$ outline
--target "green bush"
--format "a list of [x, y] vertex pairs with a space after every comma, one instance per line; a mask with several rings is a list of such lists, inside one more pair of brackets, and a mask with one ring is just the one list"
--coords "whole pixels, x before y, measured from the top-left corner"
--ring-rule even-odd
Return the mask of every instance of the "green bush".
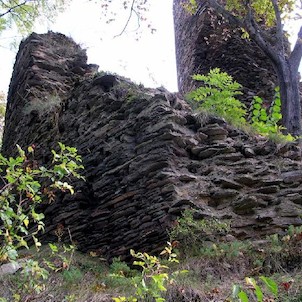
[[2, 226], [0, 230], [0, 262], [8, 260], [15, 260], [18, 255], [17, 250], [22, 247], [28, 247], [28, 239], [32, 239], [37, 248], [41, 245], [37, 238], [37, 234], [44, 230], [44, 214], [36, 212], [36, 206], [46, 200], [50, 202], [54, 199], [56, 190], [69, 191], [72, 195], [74, 192], [73, 187], [64, 180], [67, 176], [82, 177], [78, 174], [78, 170], [84, 168], [79, 163], [82, 161], [75, 148], [68, 147], [59, 142], [60, 151], [57, 153], [52, 149], [53, 160], [50, 167], [39, 166], [34, 159], [34, 146], [29, 146], [27, 154], [18, 145], [19, 156], [7, 158], [0, 154], [0, 173], [2, 173], [2, 187], [0, 191], [0, 223]]
[[172, 241], [176, 240], [180, 242], [180, 246], [184, 249], [188, 250], [194, 249], [196, 245], [204, 241], [205, 238], [217, 235], [222, 235], [228, 233], [230, 229], [230, 224], [228, 220], [223, 222], [213, 218], [205, 219], [194, 219], [194, 210], [187, 209], [182, 213], [182, 217], [179, 218], [174, 228], [171, 229], [169, 233], [171, 242]]
[[[82, 178], [78, 172], [82, 168], [81, 159], [77, 152], [76, 148], [69, 147], [59, 142], [59, 152], [52, 150], [53, 159], [49, 167], [41, 166], [34, 158], [34, 146], [29, 146], [26, 152], [17, 146], [19, 154], [16, 158], [11, 157], [7, 158], [0, 154], [0, 169], [2, 184], [0, 191], [0, 262], [15, 261], [18, 257], [18, 250], [21, 248], [28, 248], [28, 242], [32, 240], [38, 250], [41, 245], [37, 237], [38, 233], [44, 231], [44, 214], [37, 211], [37, 206], [45, 201], [50, 202], [54, 200], [56, 192], [59, 191], [74, 193], [73, 187], [69, 183], [64, 180], [68, 177]], [[19, 292], [13, 295], [15, 301], [21, 301], [23, 295], [37, 293], [41, 292], [45, 286], [45, 281], [48, 277], [48, 271], [44, 268], [39, 266], [39, 262], [31, 259], [21, 262], [20, 283]], [[4, 298], [0, 298], [1, 302], [6, 300]]]
[[[35, 146], [29, 146], [26, 152], [17, 146], [19, 154], [16, 158], [11, 157], [7, 158], [0, 154], [0, 172], [2, 175], [2, 187], [0, 191], [0, 263], [6, 261], [15, 261], [18, 257], [18, 250], [23, 247], [28, 248], [28, 241], [32, 239], [38, 250], [41, 245], [37, 237], [38, 233], [44, 230], [44, 214], [37, 211], [36, 206], [45, 201], [52, 202], [57, 191], [67, 191], [73, 194], [74, 192], [73, 188], [69, 183], [64, 180], [68, 177], [84, 178], [77, 172], [84, 168], [81, 164], [81, 158], [77, 153], [76, 148], [69, 147], [59, 142], [59, 152], [52, 150], [53, 159], [49, 167], [41, 166], [34, 158]], [[49, 273], [46, 269], [40, 266], [39, 262], [30, 259], [21, 263], [22, 268], [20, 274], [20, 294], [15, 292], [13, 296], [16, 301], [20, 301], [22, 292], [26, 294], [39, 293], [45, 289], [45, 281], [48, 277]], [[6, 301], [5, 298], [0, 298], [1, 301]]]
[[[166, 300], [162, 296], [167, 290], [167, 286], [173, 283], [176, 276], [182, 273], [186, 273], [188, 271], [181, 271], [169, 272], [169, 268], [168, 264], [177, 263], [179, 262], [175, 253], [174, 253], [172, 244], [168, 242], [168, 244], [160, 254], [161, 256], [166, 255], [168, 259], [163, 259], [159, 257], [140, 252], [130, 251], [131, 255], [136, 259], [132, 264], [140, 267], [141, 272], [130, 279], [132, 285], [135, 289], [134, 294], [128, 297], [122, 296], [112, 298], [116, 302], [122, 302], [151, 301], [162, 302]], [[125, 279], [124, 274], [112, 274], [113, 277]], [[164, 262], [168, 263], [163, 264]]]
[[187, 96], [193, 107], [194, 108], [223, 118], [227, 121], [235, 126], [246, 130], [250, 129], [263, 136], [266, 136], [277, 141], [293, 141], [297, 139], [290, 135], [283, 135], [282, 130], [286, 129], [279, 124], [282, 118], [281, 109], [281, 100], [278, 86], [275, 90], [275, 97], [273, 102], [269, 109], [265, 108], [263, 105], [263, 100], [256, 95], [251, 105], [251, 112], [250, 123], [246, 119], [247, 112], [245, 105], [234, 97], [241, 94], [240, 90], [242, 86], [234, 80], [231, 76], [224, 72], [221, 72], [219, 68], [211, 69], [207, 75], [202, 75], [198, 74], [192, 76], [192, 79], [203, 82], [202, 86], [190, 92]]
[[73, 267], [75, 268], [68, 269], [70, 270], [65, 270], [62, 272], [64, 281], [69, 284], [76, 284], [80, 282], [83, 278], [83, 274], [81, 270], [77, 268]]
[[110, 273], [114, 275], [122, 275], [126, 277], [132, 277], [135, 275], [135, 271], [130, 268], [127, 264], [127, 263], [120, 261], [120, 259], [118, 258], [113, 258], [112, 264], [110, 266]]
[[275, 90], [275, 95], [274, 100], [268, 111], [263, 105], [263, 100], [259, 97], [255, 95], [251, 107], [252, 111], [251, 120], [251, 125], [254, 130], [258, 133], [264, 136], [267, 136], [271, 138], [276, 139], [287, 141], [294, 141], [295, 139], [291, 134], [283, 135], [281, 130], [285, 129], [280, 123], [282, 119], [281, 108], [281, 102], [279, 88], [278, 86]]
[[219, 68], [211, 69], [207, 75], [194, 75], [192, 79], [203, 82], [203, 86], [199, 87], [188, 94], [188, 98], [194, 102], [198, 110], [202, 110], [224, 118], [229, 122], [238, 125], [245, 123], [246, 109], [245, 105], [235, 98], [236, 95], [242, 94], [239, 90], [243, 87], [233, 79], [231, 76], [224, 72], [221, 72]]

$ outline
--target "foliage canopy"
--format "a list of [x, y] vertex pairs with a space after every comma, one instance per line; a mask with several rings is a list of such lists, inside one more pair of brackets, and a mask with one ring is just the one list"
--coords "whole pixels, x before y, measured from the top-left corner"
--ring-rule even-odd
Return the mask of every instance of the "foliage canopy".
[[70, 0], [4, 0], [0, 2], [0, 34], [4, 31], [15, 27], [21, 34], [25, 34], [32, 31], [35, 22], [39, 17], [43, 17], [49, 20], [53, 20], [57, 14], [65, 9], [69, 1]]

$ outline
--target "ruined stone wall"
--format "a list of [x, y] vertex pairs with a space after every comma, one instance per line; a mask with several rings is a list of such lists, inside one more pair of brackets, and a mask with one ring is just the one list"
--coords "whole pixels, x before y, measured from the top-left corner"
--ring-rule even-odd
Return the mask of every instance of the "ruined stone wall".
[[97, 251], [102, 257], [129, 256], [129, 249], [155, 251], [167, 241], [167, 230], [186, 207], [196, 209], [199, 217], [212, 217], [231, 220], [232, 233], [240, 238], [257, 237], [286, 229], [290, 225], [302, 225], [302, 167], [299, 147], [294, 144], [279, 146], [265, 140], [259, 140], [233, 128], [220, 119], [193, 114], [187, 104], [176, 94], [171, 94], [166, 91], [140, 87], [121, 77], [92, 72], [95, 66], [87, 65], [85, 52], [71, 40], [59, 34], [51, 33], [43, 35], [33, 34], [20, 45], [10, 86], [5, 131], [2, 150], [5, 155], [14, 155], [16, 142], [23, 147], [36, 144], [36, 157], [43, 163], [50, 162], [50, 148], [56, 148], [57, 141], [76, 147], [83, 158], [85, 181], [74, 182], [76, 193], [72, 195], [60, 194], [55, 202], [43, 205], [46, 227], [45, 240], [57, 241], [55, 232], [59, 225], [65, 230], [63, 240], [69, 240], [68, 228], [80, 251]]
[[196, 83], [190, 78], [194, 73], [207, 74], [209, 70], [217, 67], [233, 76], [234, 79], [242, 85], [244, 94], [242, 99], [247, 102], [254, 95], [258, 95], [265, 99], [269, 99], [273, 96], [276, 83], [276, 77], [272, 65], [256, 44], [241, 37], [241, 31], [233, 27], [227, 23], [213, 11], [205, 6], [201, 6], [199, 10], [195, 15], [191, 15], [185, 11], [182, 5], [183, 0], [174, 0], [174, 17], [177, 65], [179, 91], [184, 94], [196, 87]]

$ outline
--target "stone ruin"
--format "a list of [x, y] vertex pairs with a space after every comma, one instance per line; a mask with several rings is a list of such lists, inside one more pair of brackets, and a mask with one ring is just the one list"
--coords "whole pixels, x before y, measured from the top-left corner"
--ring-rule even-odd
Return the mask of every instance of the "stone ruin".
[[130, 249], [153, 252], [162, 247], [168, 238], [167, 231], [186, 208], [196, 209], [199, 218], [213, 217], [222, 220], [227, 219], [231, 221], [231, 233], [238, 238], [256, 238], [269, 234], [283, 231], [291, 225], [302, 225], [302, 169], [300, 149], [294, 143], [280, 146], [269, 141], [249, 136], [240, 130], [234, 128], [218, 118], [194, 114], [179, 94], [172, 94], [162, 89], [147, 89], [119, 76], [97, 72], [96, 65], [88, 65], [85, 51], [69, 38], [61, 34], [49, 32], [41, 35], [33, 33], [21, 44], [17, 55], [9, 91], [2, 151], [7, 157], [15, 153], [16, 143], [25, 148], [32, 143], [36, 145], [36, 158], [42, 163], [47, 164], [51, 157], [50, 150], [57, 148], [58, 141], [77, 148], [83, 159], [85, 181], [74, 181], [76, 192], [73, 196], [61, 193], [55, 202], [42, 205], [45, 216], [46, 230], [42, 240], [57, 241], [56, 231], [59, 227], [63, 228], [62, 240], [69, 240], [68, 228], [80, 251], [94, 251], [108, 259], [117, 256], [127, 257]]
[[194, 74], [207, 74], [212, 68], [219, 68], [230, 75], [243, 86], [243, 97], [240, 99], [249, 105], [254, 95], [258, 95], [270, 104], [274, 95], [274, 89], [277, 84], [277, 78], [270, 61], [254, 42], [242, 38], [242, 31], [226, 21], [213, 10], [206, 5], [205, 1], [199, 1], [199, 8], [194, 15], [190, 15], [183, 7], [183, 0], [174, 0], [173, 4], [177, 68], [178, 72], [178, 86], [181, 93], [185, 94], [200, 85], [190, 77]]

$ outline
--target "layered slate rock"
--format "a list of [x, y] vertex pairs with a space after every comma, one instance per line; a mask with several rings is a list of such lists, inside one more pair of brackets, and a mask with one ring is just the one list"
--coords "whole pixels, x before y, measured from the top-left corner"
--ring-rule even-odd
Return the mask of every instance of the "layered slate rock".
[[174, 0], [173, 8], [174, 12], [175, 38], [178, 80], [179, 91], [184, 95], [201, 84], [193, 81], [191, 76], [194, 74], [207, 74], [212, 68], [219, 68], [230, 75], [243, 86], [244, 97], [241, 99], [249, 104], [253, 96], [257, 95], [269, 102], [273, 99], [274, 93], [274, 89], [277, 84], [277, 79], [276, 74], [268, 58], [254, 42], [242, 38], [242, 31], [227, 22], [213, 10], [207, 7], [206, 1], [200, 1], [198, 10], [194, 15], [190, 15], [183, 7], [183, 0]]
[[5, 131], [2, 150], [6, 156], [14, 154], [16, 142], [23, 147], [34, 143], [36, 156], [44, 165], [51, 160], [50, 149], [57, 148], [57, 141], [76, 147], [83, 158], [85, 181], [75, 181], [76, 194], [72, 195], [60, 194], [55, 202], [43, 205], [46, 227], [45, 240], [55, 241], [59, 235], [64, 240], [69, 240], [69, 232], [81, 251], [95, 251], [107, 258], [129, 255], [129, 248], [153, 252], [163, 246], [168, 238], [167, 231], [186, 208], [196, 209], [199, 218], [214, 218], [231, 220], [232, 234], [240, 238], [256, 237], [284, 230], [290, 225], [302, 225], [302, 181], [300, 148], [294, 144], [279, 146], [265, 140], [250, 137], [242, 131], [235, 129], [220, 119], [193, 113], [187, 104], [177, 95], [161, 89], [147, 89], [134, 84], [128, 80], [111, 74], [93, 73], [95, 66], [87, 65], [85, 52], [71, 40], [59, 34], [49, 33], [44, 35], [33, 34], [21, 44], [15, 65], [10, 87]]

